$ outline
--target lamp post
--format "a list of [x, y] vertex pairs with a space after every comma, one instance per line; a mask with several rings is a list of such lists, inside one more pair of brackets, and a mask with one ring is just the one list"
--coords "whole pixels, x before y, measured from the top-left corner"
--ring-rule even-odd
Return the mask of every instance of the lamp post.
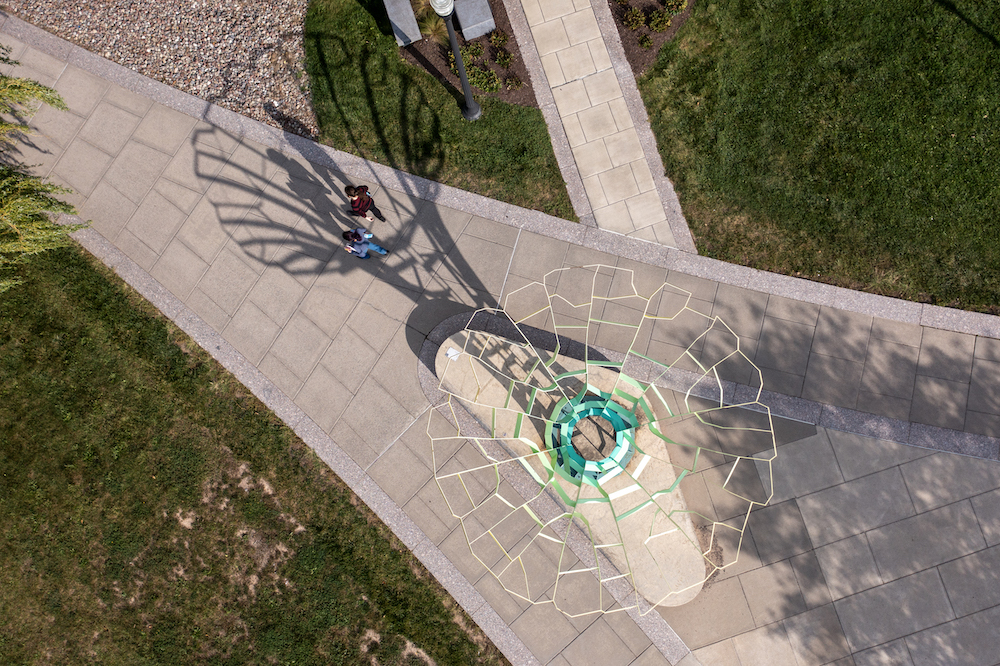
[[429, 0], [432, 7], [437, 15], [441, 17], [446, 23], [452, 50], [454, 54], [459, 77], [462, 85], [465, 103], [462, 108], [462, 115], [466, 120], [473, 121], [481, 117], [481, 109], [478, 103], [474, 100], [467, 77], [462, 56], [458, 46], [456, 34], [454, 30], [452, 19], [454, 12], [454, 0]]

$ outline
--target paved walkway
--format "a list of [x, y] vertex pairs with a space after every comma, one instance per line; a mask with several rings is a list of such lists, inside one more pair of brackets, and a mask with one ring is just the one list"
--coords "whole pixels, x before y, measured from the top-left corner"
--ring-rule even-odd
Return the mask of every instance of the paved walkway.
[[[75, 189], [73, 201], [93, 226], [78, 238], [211, 352], [285, 421], [379, 514], [516, 664], [824, 664], [993, 664], [1000, 649], [994, 628], [1000, 611], [1000, 489], [1000, 390], [993, 378], [1000, 367], [1000, 325], [996, 318], [873, 296], [741, 268], [585, 225], [577, 225], [426, 181], [282, 133], [162, 86], [18, 21], [4, 18], [0, 38], [23, 64], [15, 73], [56, 86], [71, 108], [65, 113], [42, 107], [31, 120], [39, 133], [22, 146], [22, 158], [42, 175]], [[693, 307], [721, 317], [741, 335], [746, 353], [764, 370], [765, 401], [780, 416], [774, 504], [752, 515], [750, 541], [742, 559], [688, 605], [643, 617], [616, 614], [570, 621], [549, 606], [523, 607], [477, 567], [433, 482], [424, 422], [428, 402], [418, 381], [419, 353], [430, 332], [448, 316], [497, 303], [502, 296], [558, 267], [600, 262], [634, 270], [640, 281], [669, 281], [693, 292]], [[341, 187], [348, 181], [367, 181], [390, 220], [375, 229], [392, 254], [385, 260], [358, 261], [340, 249], [340, 231], [350, 223]], [[727, 506], [693, 481], [684, 491], [690, 505], [724, 520]], [[728, 395], [738, 398], [751, 390], [748, 377], [726, 376]], [[638, 351], [655, 356], [671, 353], [671, 340], [648, 339]], [[340, 361], [343, 347], [353, 350], [350, 369]]]

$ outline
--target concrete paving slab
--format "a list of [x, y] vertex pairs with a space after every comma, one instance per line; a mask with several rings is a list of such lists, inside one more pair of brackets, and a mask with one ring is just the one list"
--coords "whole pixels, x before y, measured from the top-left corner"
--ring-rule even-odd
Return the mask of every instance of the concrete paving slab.
[[901, 465], [900, 469], [908, 487], [916, 510], [922, 512], [990, 491], [1000, 487], [1000, 463], [945, 453], [936, 453]]
[[805, 376], [801, 397], [814, 401], [853, 409], [857, 406], [863, 369], [863, 364], [831, 356], [826, 356], [812, 352], [810, 356]]
[[152, 276], [177, 296], [182, 299], [186, 298], [202, 278], [209, 266], [182, 243], [178, 241], [173, 241], [165, 249], [150, 272]]
[[113, 161], [104, 177], [104, 182], [111, 185], [135, 203], [141, 202], [151, 188], [170, 159], [170, 156], [138, 142], [128, 142]]
[[907, 649], [915, 664], [949, 664], [949, 666], [977, 666], [996, 662], [999, 647], [995, 628], [1000, 620], [1000, 606], [968, 616], [952, 622], [928, 629], [913, 636], [907, 636], [905, 640]]
[[795, 499], [752, 510], [748, 525], [753, 536], [761, 562], [767, 564], [779, 561], [812, 550], [813, 546], [799, 507]]
[[84, 219], [90, 221], [93, 228], [102, 234], [105, 238], [114, 239], [125, 225], [137, 208], [136, 204], [129, 200], [125, 195], [103, 181], [97, 185], [93, 194], [79, 210], [80, 216]]
[[596, 620], [568, 646], [561, 652], [561, 656], [571, 664], [598, 663], [610, 666], [617, 665], [624, 666], [631, 663], [637, 656], [621, 641], [602, 616]]
[[859, 363], [865, 361], [873, 317], [824, 306], [819, 311], [813, 345], [813, 352]]
[[1000, 543], [1000, 488], [972, 498], [972, 504], [987, 544], [991, 547]]
[[787, 635], [781, 623], [758, 628], [753, 631], [742, 634], [733, 638], [733, 644], [742, 665], [762, 666], [766, 664], [776, 666], [797, 666], [796, 659]]
[[768, 297], [766, 316], [812, 327], [816, 326], [821, 306], [772, 294]]
[[967, 408], [973, 411], [996, 415], [1000, 415], [1000, 388], [996, 379], [1000, 374], [1000, 362], [979, 359], [975, 359], [971, 379]]
[[883, 580], [887, 582], [964, 556], [987, 547], [981, 534], [971, 502], [964, 500], [868, 532], [867, 536]]
[[975, 345], [975, 336], [925, 327], [922, 333], [918, 370], [918, 374], [954, 382], [968, 382], [971, 375], [972, 361]]
[[783, 560], [742, 574], [738, 576], [756, 625], [760, 627], [806, 611], [807, 607], [797, 583], [792, 567], [788, 560]]
[[306, 289], [297, 281], [285, 272], [276, 267], [270, 267], [264, 271], [260, 278], [253, 286], [246, 296], [253, 302], [273, 321], [282, 326], [286, 324], [306, 293]]
[[244, 301], [223, 332], [226, 339], [252, 363], [258, 364], [280, 331], [280, 327], [269, 319], [258, 307], [251, 303]]
[[[326, 432], [330, 433], [336, 442], [362, 467], [367, 467], [377, 456], [380, 451], [374, 447], [348, 423], [343, 424], [347, 429], [341, 428], [341, 417], [354, 395], [345, 387], [323, 366], [317, 366], [303, 383], [302, 387], [294, 397], [297, 404]], [[349, 434], [357, 439], [346, 440]]]
[[371, 466], [368, 471], [372, 477], [398, 505], [403, 506], [432, 478], [432, 472], [407, 446], [397, 441], [386, 450]]
[[828, 604], [833, 600], [828, 587], [815, 551], [810, 551], [791, 558], [790, 562], [807, 608], [811, 609]]
[[968, 383], [951, 381], [922, 375], [918, 375], [915, 380], [912, 403], [909, 420], [918, 423], [954, 430], [962, 430], [965, 422], [970, 387]]
[[153, 190], [167, 201], [186, 214], [190, 214], [202, 198], [202, 194], [165, 179], [160, 179], [153, 185]]
[[257, 368], [268, 376], [280, 390], [287, 396], [294, 396], [299, 392], [305, 382], [298, 377], [271, 353], [267, 352]]
[[55, 88], [69, 108], [73, 113], [86, 117], [92, 113], [110, 86], [108, 82], [101, 78], [69, 64], [62, 73], [56, 83]]
[[162, 173], [163, 177], [194, 191], [205, 193], [225, 164], [227, 155], [218, 149], [203, 145], [185, 141], [174, 154], [174, 156]]
[[914, 509], [899, 469], [892, 468], [887, 470], [857, 479], [798, 499], [797, 503], [813, 544], [817, 547], [831, 543], [860, 532], [878, 527], [914, 515]]
[[409, 427], [413, 420], [412, 416], [379, 384], [372, 378], [368, 378], [354, 396], [344, 416], [345, 422], [353, 428], [371, 448], [380, 454], [390, 445]]
[[85, 196], [90, 196], [100, 181], [113, 158], [108, 154], [80, 138], [79, 133], [53, 165], [49, 176], [56, 176], [79, 194]]
[[739, 657], [736, 652], [735, 646], [732, 639], [727, 639], [716, 643], [693, 651], [694, 656], [703, 664], [709, 664], [715, 666], [742, 666]]
[[162, 152], [173, 155], [187, 142], [189, 136], [197, 121], [189, 115], [174, 110], [159, 104], [153, 104], [145, 114], [132, 135], [133, 139], [140, 141]]
[[59, 77], [67, 66], [64, 61], [27, 45], [16, 59], [20, 64], [11, 68], [9, 76], [17, 78], [28, 78], [51, 87], [55, 85]]
[[35, 134], [46, 137], [62, 148], [67, 146], [76, 136], [83, 125], [85, 118], [56, 109], [44, 103], [31, 118], [29, 124]]
[[813, 326], [776, 318], [765, 315], [761, 331], [761, 336], [754, 362], [758, 367], [804, 377], [807, 369], [814, 330]]
[[126, 227], [120, 231], [114, 240], [115, 246], [123, 252], [129, 259], [133, 261], [145, 271], [150, 271], [160, 257], [160, 254], [152, 249], [141, 240]]
[[[238, 254], [226, 250], [217, 257], [211, 265], [202, 263], [208, 268], [198, 286], [204, 292], [211, 295], [212, 299], [228, 314], [234, 315], [240, 307], [246, 296], [258, 281], [258, 275], [251, 267], [246, 264]], [[181, 266], [172, 266], [171, 269], [179, 269]]]
[[913, 666], [913, 662], [903, 639], [899, 639], [877, 647], [857, 653], [853, 655], [856, 666]]
[[697, 649], [744, 633], [755, 629], [755, 623], [739, 579], [734, 577], [726, 580], [712, 582], [704, 588], [693, 601], [678, 607], [661, 607], [656, 610], [678, 634], [690, 649]]
[[117, 155], [125, 145], [132, 133], [142, 119], [117, 106], [102, 101], [97, 108], [80, 130], [78, 137], [105, 153], [109, 155]]
[[833, 604], [828, 604], [784, 620], [783, 625], [799, 666], [819, 666], [841, 658], [850, 657], [850, 649]]
[[955, 617], [937, 570], [933, 569], [912, 575], [834, 602], [851, 649], [856, 652], [896, 639], [951, 620]]
[[995, 607], [1000, 606], [1000, 569], [996, 566], [1000, 558], [1000, 547], [995, 546], [940, 565], [939, 570], [950, 600], [957, 616], [961, 617]]
[[879, 394], [899, 398], [908, 399], [912, 398], [919, 351], [918, 348], [884, 340], [873, 338], [869, 344], [861, 385], [862, 389]]
[[546, 663], [564, 650], [580, 634], [563, 613], [550, 604], [531, 606], [510, 625], [541, 662]]
[[880, 585], [884, 582], [877, 567], [866, 536], [862, 533], [819, 548], [815, 552], [832, 599], [837, 600]]
[[[795, 497], [801, 496], [839, 484], [845, 481], [826, 430], [814, 435], [780, 447], [777, 459], [770, 463], [774, 477], [777, 482], [771, 502], [776, 504]], [[769, 463], [764, 460], [754, 460], [762, 477]]]
[[825, 430], [832, 445], [845, 481], [850, 481], [860, 477], [920, 458], [931, 455], [933, 451], [835, 430]]

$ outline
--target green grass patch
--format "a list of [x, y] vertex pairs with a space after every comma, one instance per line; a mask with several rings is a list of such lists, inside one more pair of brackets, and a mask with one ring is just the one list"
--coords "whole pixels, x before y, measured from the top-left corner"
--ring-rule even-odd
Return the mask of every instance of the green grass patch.
[[404, 61], [393, 38], [380, 0], [313, 0], [309, 5], [305, 25], [306, 63], [312, 86], [313, 103], [323, 143], [403, 171], [520, 206], [539, 210], [566, 219], [576, 219], [550, 143], [545, 121], [540, 110], [509, 104], [488, 96], [478, 97], [483, 116], [475, 122], [464, 121], [458, 105], [462, 92], [449, 89], [425, 71]]
[[253, 663], [258, 664], [358, 664], [374, 655], [380, 664], [412, 663], [405, 650], [409, 641], [440, 664], [506, 663], [470, 620], [416, 560], [300, 440], [226, 371], [103, 267], [75, 247], [40, 254], [22, 270], [25, 282], [0, 297], [0, 618], [0, 663], [125, 664]]
[[1000, 116], [1000, 5], [964, 0], [891, 0], [875, 3], [817, 0], [792, 3], [735, 1], [727, 3], [699, 2], [677, 38], [663, 48], [657, 64], [639, 83], [669, 176], [673, 179], [702, 253], [732, 262], [918, 300], [995, 312], [1000, 301], [1000, 154], [997, 127]]

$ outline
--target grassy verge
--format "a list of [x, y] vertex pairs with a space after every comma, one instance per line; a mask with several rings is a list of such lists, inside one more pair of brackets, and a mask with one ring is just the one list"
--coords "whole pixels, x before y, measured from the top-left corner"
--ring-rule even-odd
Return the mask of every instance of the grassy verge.
[[503, 658], [403, 546], [280, 421], [199, 348], [101, 266], [74, 247], [41, 255], [24, 268], [25, 283], [0, 297], [0, 618], [0, 663], [187, 664], [197, 662], [309, 664], [400, 663], [424, 663], [406, 652], [411, 643], [440, 664], [503, 663]]
[[[309, 6], [305, 26], [306, 63], [322, 142], [373, 161], [439, 182], [567, 219], [576, 219], [553, 152], [544, 119], [539, 109], [516, 106], [485, 96], [479, 99], [483, 117], [471, 123], [461, 118], [455, 94], [426, 72], [403, 61], [390, 31], [380, 0], [313, 0]], [[381, 31], [373, 14], [385, 21]]]
[[843, 0], [756, 3], [743, 0], [727, 3], [699, 2], [677, 39], [665, 46], [655, 67], [639, 82], [669, 175], [673, 179], [702, 253], [736, 263], [927, 302], [997, 312], [1000, 301], [1000, 185], [1000, 77], [1000, 5], [963, 0], [889, 0], [877, 3], [854, 3]]

